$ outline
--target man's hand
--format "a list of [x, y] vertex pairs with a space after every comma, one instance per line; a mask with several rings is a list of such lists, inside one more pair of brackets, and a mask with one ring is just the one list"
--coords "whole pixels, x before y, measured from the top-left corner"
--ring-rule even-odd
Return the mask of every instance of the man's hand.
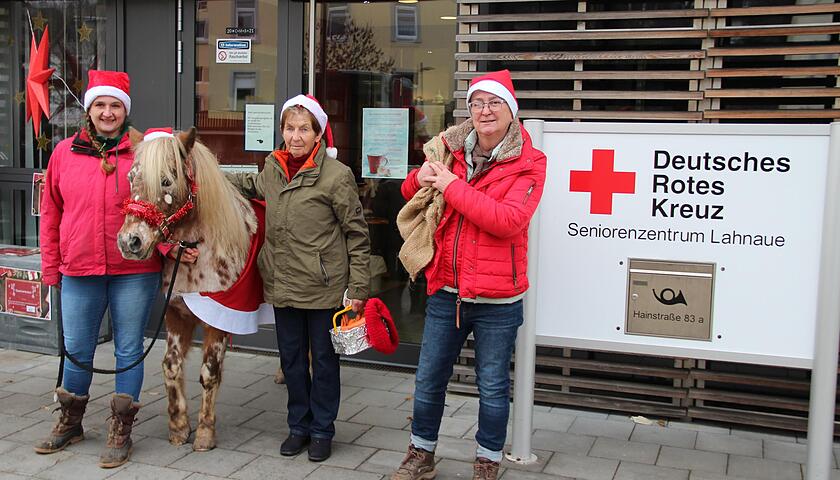
[[[445, 190], [453, 181], [457, 179], [457, 176], [449, 170], [441, 162], [427, 162], [430, 166], [434, 173], [424, 178], [425, 181], [430, 183], [433, 187], [443, 193]], [[421, 172], [417, 172], [419, 177]]]
[[430, 182], [426, 181], [426, 177], [434, 175], [434, 171], [430, 165], [432, 162], [426, 160], [420, 168], [417, 174], [417, 178], [418, 182], [421, 187], [428, 187], [433, 184]]
[[[181, 262], [186, 263], [195, 263], [199, 255], [199, 252], [197, 248], [185, 248], [181, 257]], [[179, 247], [171, 249], [168, 254], [169, 257], [173, 259], [177, 259]]]

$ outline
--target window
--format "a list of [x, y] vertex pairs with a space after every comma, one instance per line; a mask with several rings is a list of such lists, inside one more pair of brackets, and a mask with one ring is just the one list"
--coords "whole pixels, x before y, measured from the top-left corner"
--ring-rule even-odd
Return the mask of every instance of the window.
[[245, 27], [256, 28], [256, 0], [235, 0], [235, 10], [234, 14], [237, 27]]
[[419, 42], [419, 36], [418, 11], [417, 5], [396, 5], [394, 8], [394, 29], [393, 40], [399, 42]]
[[244, 106], [247, 101], [256, 95], [256, 72], [233, 72], [233, 86], [232, 109], [236, 111], [244, 111]]
[[343, 43], [347, 41], [347, 26], [350, 21], [350, 16], [347, 5], [340, 5], [336, 6], [329, 6], [327, 12], [327, 36], [330, 41], [339, 42]]
[[199, 43], [205, 44], [208, 42], [207, 25], [207, 20], [196, 20], [196, 42]]
[[195, 66], [195, 82], [206, 82], [209, 76], [208, 73], [208, 66]]

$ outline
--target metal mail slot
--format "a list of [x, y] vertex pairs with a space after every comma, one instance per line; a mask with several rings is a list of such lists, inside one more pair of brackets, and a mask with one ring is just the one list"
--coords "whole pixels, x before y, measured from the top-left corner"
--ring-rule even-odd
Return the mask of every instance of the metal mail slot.
[[628, 265], [627, 308], [626, 312], [625, 333], [630, 334], [711, 341], [712, 327], [712, 304], [715, 269], [715, 264], [708, 263], [630, 259]]

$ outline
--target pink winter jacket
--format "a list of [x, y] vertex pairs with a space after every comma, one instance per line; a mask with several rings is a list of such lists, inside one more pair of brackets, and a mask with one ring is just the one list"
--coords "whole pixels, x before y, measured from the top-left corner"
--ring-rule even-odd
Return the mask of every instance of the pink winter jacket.
[[[454, 157], [452, 171], [458, 177], [444, 191], [445, 209], [434, 235], [435, 254], [425, 271], [427, 282], [427, 293], [431, 295], [444, 286], [457, 288], [461, 298], [509, 298], [525, 292], [529, 285], [527, 272], [528, 225], [542, 195], [545, 181], [546, 157], [541, 151], [533, 147], [529, 135], [521, 125], [514, 124], [503, 141], [496, 158], [488, 169], [478, 175], [469, 182], [465, 181], [467, 169], [464, 153], [464, 141], [472, 129], [471, 120], [450, 128], [444, 134], [444, 141]], [[407, 177], [402, 186], [402, 195], [408, 200], [420, 189], [417, 177], [419, 169], [415, 169]]]
[[131, 194], [127, 176], [134, 158], [127, 132], [116, 147], [107, 152], [107, 161], [118, 166], [113, 174], [107, 175], [101, 170], [99, 153], [92, 147], [83, 129], [78, 135], [60, 142], [51, 155], [45, 181], [45, 189], [41, 202], [40, 241], [43, 282], [47, 285], [59, 284], [60, 274], [75, 276], [110, 275], [156, 272], [161, 270], [161, 260], [157, 254], [144, 261], [124, 260], [117, 247], [117, 234], [124, 221], [124, 215], [120, 212], [123, 201]]

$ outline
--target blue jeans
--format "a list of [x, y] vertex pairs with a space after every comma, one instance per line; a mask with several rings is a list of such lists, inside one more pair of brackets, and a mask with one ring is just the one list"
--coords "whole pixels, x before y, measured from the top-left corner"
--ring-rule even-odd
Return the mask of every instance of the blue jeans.
[[416, 374], [412, 429], [412, 443], [417, 447], [433, 451], [438, 438], [440, 424], [444, 409], [446, 388], [453, 371], [453, 366], [469, 333], [473, 332], [475, 340], [475, 368], [479, 393], [479, 407], [478, 430], [475, 437], [478, 444], [477, 455], [500, 462], [506, 435], [506, 429], [509, 416], [510, 362], [518, 328], [523, 323], [523, 308], [521, 300], [510, 304], [477, 304], [462, 302], [460, 310], [460, 330], [455, 325], [456, 295], [442, 290], [428, 298], [423, 337], [418, 368]]
[[[335, 434], [334, 422], [337, 416], [340, 402], [340, 388], [339, 355], [335, 353], [330, 337], [329, 330], [332, 326], [332, 316], [336, 310], [287, 308], [275, 308], [275, 325], [282, 370], [284, 374], [288, 393], [287, 418], [290, 433], [322, 439], [332, 439]], [[310, 377], [310, 348], [311, 350], [312, 374]]]
[[[160, 285], [160, 273], [153, 273], [94, 276], [63, 276], [61, 282], [61, 310], [66, 350], [82, 363], [92, 365], [102, 319], [106, 309], [110, 306], [117, 368], [126, 367], [142, 356], [144, 332], [151, 309]], [[64, 366], [63, 387], [72, 394], [87, 396], [93, 375], [67, 360]], [[138, 402], [143, 380], [143, 362], [135, 367], [116, 376], [115, 392], [131, 395]]]

